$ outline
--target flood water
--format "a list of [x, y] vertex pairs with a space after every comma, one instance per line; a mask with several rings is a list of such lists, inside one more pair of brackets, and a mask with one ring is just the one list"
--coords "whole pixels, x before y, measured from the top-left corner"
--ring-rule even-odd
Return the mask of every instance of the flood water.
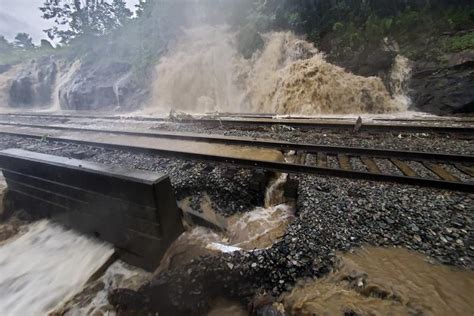
[[358, 250], [351, 254], [341, 255], [337, 270], [325, 278], [300, 285], [290, 293], [285, 295], [282, 299], [287, 311], [299, 315], [340, 315], [351, 312], [364, 315], [473, 315], [474, 311], [473, 295], [474, 291], [474, 272], [468, 271], [462, 271], [446, 266], [430, 264], [423, 255], [405, 249], [395, 248], [366, 248]]
[[[213, 143], [201, 141], [194, 141], [142, 136], [136, 136], [112, 134], [105, 132], [75, 131], [53, 130], [45, 128], [31, 127], [15, 127], [15, 132], [21, 134], [23, 133], [36, 135], [42, 137], [45, 135], [56, 138], [80, 141], [87, 141], [115, 145], [133, 146], [158, 150], [173, 151], [198, 154], [221, 156], [232, 158], [266, 160], [280, 162], [284, 162], [284, 155], [279, 151], [274, 149]], [[0, 127], [0, 131], [8, 132], [12, 128], [8, 127]]]
[[112, 246], [85, 237], [44, 220], [36, 223], [30, 224], [26, 232], [14, 237], [0, 247], [0, 315], [4, 316], [33, 315], [45, 315], [63, 301], [79, 291], [86, 283], [92, 274], [100, 268], [110, 257], [114, 251]]
[[[277, 174], [269, 183], [265, 193], [264, 207], [257, 207], [252, 210], [225, 218], [212, 208], [213, 204], [208, 194], [203, 195], [199, 205], [202, 217], [217, 227], [222, 227], [222, 232], [203, 227], [190, 227], [188, 231], [184, 233], [170, 246], [163, 259], [157, 273], [185, 264], [194, 258], [205, 255], [214, 255], [220, 252], [230, 252], [238, 250], [246, 250], [261, 249], [269, 247], [286, 232], [287, 226], [292, 222], [294, 211], [294, 205], [286, 201], [283, 195], [283, 187], [287, 178], [287, 174]], [[185, 198], [177, 204], [185, 211], [192, 210], [190, 204], [190, 198]]]

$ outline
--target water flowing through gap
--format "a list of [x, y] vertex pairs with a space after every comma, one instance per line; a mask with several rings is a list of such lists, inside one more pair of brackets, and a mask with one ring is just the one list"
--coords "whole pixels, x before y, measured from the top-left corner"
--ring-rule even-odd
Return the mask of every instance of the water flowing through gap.
[[[205, 255], [216, 255], [223, 252], [250, 251], [271, 247], [278, 239], [284, 235], [288, 226], [293, 221], [295, 206], [293, 201], [288, 201], [284, 196], [284, 185], [288, 179], [288, 174], [275, 174], [269, 182], [265, 191], [265, 198], [264, 205], [245, 212], [236, 214], [226, 218], [219, 214], [217, 210], [212, 208], [213, 203], [207, 193], [202, 196], [199, 207], [202, 211], [202, 216], [216, 227], [221, 227], [221, 230], [214, 230], [210, 228], [199, 226], [190, 226], [169, 248], [162, 260], [159, 268], [155, 271], [155, 275], [176, 267], [184, 265], [193, 259]], [[190, 198], [186, 198], [178, 203], [185, 213], [189, 211], [197, 211], [191, 208]]]
[[66, 300], [82, 289], [91, 276], [108, 261], [115, 251], [112, 246], [81, 235], [45, 220], [30, 224], [26, 232], [10, 239], [0, 246], [0, 315], [10, 316], [23, 315], [45, 315]]

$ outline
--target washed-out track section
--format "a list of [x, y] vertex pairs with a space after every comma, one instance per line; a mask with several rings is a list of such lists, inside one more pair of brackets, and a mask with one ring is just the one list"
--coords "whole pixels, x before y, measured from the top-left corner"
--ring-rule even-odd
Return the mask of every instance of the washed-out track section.
[[[367, 180], [390, 182], [447, 189], [468, 192], [474, 192], [474, 156], [470, 155], [445, 154], [424, 152], [402, 151], [367, 148], [334, 146], [296, 143], [238, 137], [229, 137], [187, 133], [124, 131], [57, 126], [44, 126], [29, 124], [7, 123], [0, 123], [0, 134], [34, 138], [40, 138], [62, 142], [70, 142], [88, 145], [131, 151], [145, 152], [178, 158], [190, 159], [229, 164], [242, 167], [253, 168], [289, 173], [315, 174]], [[291, 162], [283, 162], [235, 157], [231, 155], [219, 155], [202, 152], [191, 152], [184, 149], [171, 149], [153, 145], [153, 141], [158, 145], [161, 139], [183, 140], [206, 143], [232, 145], [259, 148], [270, 148], [285, 152], [292, 152]], [[109, 143], [103, 140], [99, 141], [91, 140], [88, 135], [102, 135], [107, 136], [119, 136], [120, 142]], [[151, 140], [151, 145], [143, 146], [135, 144], [135, 137], [144, 137]], [[68, 138], [67, 132], [79, 133], [80, 137]]]
[[[361, 132], [426, 133], [468, 135], [474, 135], [474, 118], [453, 118], [451, 122], [444, 119], [387, 119], [375, 118], [358, 126], [356, 119], [340, 118], [274, 118], [268, 114], [259, 115], [253, 114], [220, 114], [222, 115], [185, 116], [178, 119], [177, 122], [184, 124], [196, 124], [209, 127], [214, 127], [216, 126], [228, 128], [245, 127], [269, 127], [283, 125], [293, 128], [306, 129], [353, 130]], [[77, 119], [138, 121], [155, 122], [170, 122], [169, 118], [165, 117], [149, 116], [134, 116], [71, 114], [49, 114], [27, 113], [0, 113], [0, 118], [4, 119], [27, 118], [60, 119], [64, 120]]]

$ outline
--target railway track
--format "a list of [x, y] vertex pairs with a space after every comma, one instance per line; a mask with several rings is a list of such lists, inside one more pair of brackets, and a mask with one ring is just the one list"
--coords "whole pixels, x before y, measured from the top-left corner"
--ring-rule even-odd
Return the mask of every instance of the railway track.
[[[356, 124], [356, 120], [349, 120], [341, 118], [323, 118], [319, 119], [287, 118], [275, 119], [265, 115], [259, 116], [248, 114], [244, 114], [238, 117], [230, 115], [228, 116], [205, 116], [193, 118], [184, 118], [179, 120], [179, 123], [188, 124], [198, 124], [206, 126], [219, 127], [260, 127], [264, 126], [269, 127], [280, 125], [288, 126], [293, 128], [308, 129], [354, 130]], [[430, 120], [412, 119], [414, 120], [403, 119], [392, 121], [388, 119], [374, 119], [374, 122], [364, 123], [358, 128], [358, 132], [391, 132], [424, 133], [453, 134], [474, 135], [474, 120], [466, 119], [455, 119], [456, 126], [436, 125], [432, 123], [447, 123], [443, 120]], [[0, 114], [0, 118], [37, 118], [50, 119], [54, 118], [59, 119], [86, 119], [109, 120], [116, 121], [121, 120], [151, 122], [171, 122], [168, 118], [162, 117], [134, 116], [95, 115], [77, 114], [36, 114], [16, 113]]]
[[[185, 133], [148, 132], [88, 129], [60, 126], [42, 126], [30, 124], [0, 123], [0, 134], [34, 138], [47, 138], [54, 141], [75, 143], [101, 147], [156, 154], [170, 157], [199, 160], [218, 163], [223, 163], [243, 167], [265, 169], [279, 172], [313, 174], [398, 183], [439, 188], [468, 192], [474, 192], [474, 156], [469, 155], [444, 154], [425, 152], [401, 151], [367, 148], [317, 145], [235, 137], [227, 137]], [[223, 154], [213, 154], [197, 151], [189, 151], [185, 148], [171, 149], [159, 144], [164, 140], [189, 141], [197, 143], [258, 148], [268, 148], [286, 152], [293, 152], [293, 161], [285, 162], [266, 160], [250, 157], [239, 157]]]

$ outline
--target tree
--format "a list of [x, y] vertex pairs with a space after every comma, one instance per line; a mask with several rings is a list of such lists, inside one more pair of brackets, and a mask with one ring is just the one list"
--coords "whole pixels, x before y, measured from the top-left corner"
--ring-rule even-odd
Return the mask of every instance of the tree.
[[18, 33], [15, 38], [15, 46], [22, 49], [31, 49], [35, 47], [29, 34], [25, 33]]
[[60, 38], [62, 43], [66, 43], [73, 39], [83, 35], [90, 36], [99, 36], [104, 35], [114, 30], [125, 23], [132, 16], [132, 12], [126, 7], [125, 0], [45, 0], [44, 4], [40, 9], [43, 13], [43, 18], [54, 20], [56, 25], [45, 31], [50, 39]]
[[130, 9], [127, 8], [124, 0], [113, 0], [112, 6], [113, 12], [115, 16], [117, 22], [121, 25], [125, 24], [132, 16], [133, 15]]
[[11, 52], [14, 48], [14, 47], [11, 43], [6, 40], [4, 36], [0, 35], [0, 54], [3, 54]]

